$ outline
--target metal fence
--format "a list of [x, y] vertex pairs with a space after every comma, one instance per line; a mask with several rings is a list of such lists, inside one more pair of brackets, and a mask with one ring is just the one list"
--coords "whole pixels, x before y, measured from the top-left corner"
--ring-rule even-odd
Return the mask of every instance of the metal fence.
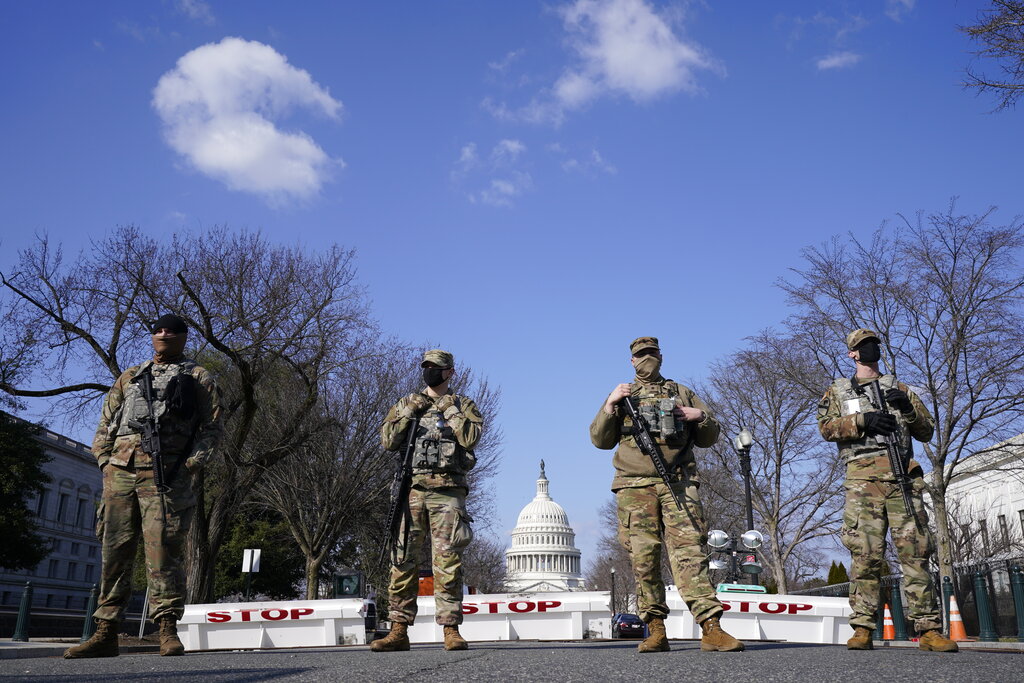
[[[982, 576], [995, 630], [999, 637], [1018, 637], [1017, 617], [1011, 585], [1011, 567], [1024, 567], [1024, 556], [960, 565], [955, 566], [952, 579], [953, 590], [966, 631], [969, 636], [978, 636], [981, 631], [975, 587], [975, 576], [980, 572]], [[834, 597], [848, 597], [850, 584], [843, 583], [791, 592], [796, 595], [810, 595]], [[891, 575], [882, 578], [879, 605], [892, 604], [892, 589], [900, 585], [903, 606], [908, 605], [901, 587], [902, 575]], [[942, 594], [939, 576], [936, 572], [932, 577], [937, 596], [941, 599]], [[913, 624], [907, 619], [908, 633], [914, 633]]]

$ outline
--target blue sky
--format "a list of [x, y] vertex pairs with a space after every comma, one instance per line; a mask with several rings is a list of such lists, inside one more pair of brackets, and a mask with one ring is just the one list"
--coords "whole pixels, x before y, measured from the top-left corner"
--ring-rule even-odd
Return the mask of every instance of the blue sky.
[[[587, 562], [612, 474], [609, 454], [590, 447], [586, 429], [608, 390], [631, 377], [627, 343], [647, 333], [662, 338], [667, 377], [699, 380], [710, 362], [740, 347], [744, 337], [784, 318], [788, 311], [773, 281], [799, 262], [799, 250], [850, 230], [863, 236], [897, 213], [942, 209], [955, 194], [965, 212], [1000, 206], [997, 220], [1023, 213], [1019, 160], [1024, 157], [1020, 112], [987, 113], [994, 103], [959, 87], [972, 45], [955, 28], [973, 21], [983, 3], [967, 1], [671, 2], [580, 0], [560, 2], [300, 3], [165, 0], [161, 2], [7, 2], [0, 8], [3, 153], [0, 159], [1, 268], [40, 230], [74, 251], [121, 223], [164, 234], [220, 224], [261, 229], [274, 240], [319, 249], [333, 241], [357, 249], [360, 275], [384, 329], [411, 341], [435, 340], [503, 387], [504, 465], [498, 481], [499, 528], [510, 531], [518, 511], [532, 497], [539, 459], [546, 459], [553, 497], [567, 508]], [[420, 305], [429, 290], [436, 308]]]

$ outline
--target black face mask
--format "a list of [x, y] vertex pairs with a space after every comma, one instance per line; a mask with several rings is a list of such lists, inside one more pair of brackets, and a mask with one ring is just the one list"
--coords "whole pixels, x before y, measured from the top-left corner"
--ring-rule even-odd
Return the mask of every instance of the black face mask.
[[859, 359], [862, 364], [868, 364], [878, 362], [881, 358], [879, 342], [871, 341], [867, 341], [858, 347], [859, 355], [860, 355]]
[[440, 368], [423, 368], [423, 377], [424, 381], [428, 387], [434, 387], [443, 383], [444, 379], [442, 377], [444, 370]]

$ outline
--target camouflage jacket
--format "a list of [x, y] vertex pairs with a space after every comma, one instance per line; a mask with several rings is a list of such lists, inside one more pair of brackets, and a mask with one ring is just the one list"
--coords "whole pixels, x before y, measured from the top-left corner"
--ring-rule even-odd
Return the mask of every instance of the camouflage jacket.
[[[421, 488], [432, 489], [451, 487], [461, 487], [468, 490], [467, 472], [475, 466], [476, 460], [473, 451], [481, 436], [483, 428], [483, 417], [474, 402], [469, 398], [449, 392], [454, 402], [442, 413], [435, 407], [442, 397], [433, 398], [424, 391], [420, 393], [431, 405], [421, 416], [421, 425], [416, 437], [418, 441], [440, 436], [432, 433], [433, 425], [439, 418], [443, 419], [450, 431], [445, 430], [445, 436], [440, 438], [443, 444], [448, 442], [453, 451], [450, 455], [458, 465], [443, 471], [436, 471], [423, 467], [414, 467], [413, 485]], [[381, 427], [382, 446], [388, 451], [401, 451], [408, 437], [407, 431], [412, 420], [402, 416], [409, 397], [403, 397], [389, 411]]]
[[209, 371], [193, 362], [184, 359], [175, 363], [158, 364], [151, 361], [130, 368], [120, 375], [106, 396], [92, 448], [100, 468], [110, 462], [120, 466], [133, 465], [138, 468], [147, 469], [152, 468], [151, 456], [142, 450], [140, 432], [130, 425], [126, 415], [126, 396], [130, 399], [138, 390], [133, 380], [142, 372], [152, 372], [155, 376], [165, 373], [169, 374], [188, 373], [195, 379], [195, 409], [191, 420], [185, 420], [163, 410], [162, 397], [157, 391], [157, 413], [159, 418], [161, 449], [165, 467], [174, 468], [179, 459], [186, 458], [190, 469], [201, 468], [209, 461], [222, 434], [220, 392]]
[[[846, 463], [848, 480], [867, 479], [892, 479], [892, 472], [885, 446], [881, 438], [867, 435], [865, 429], [864, 414], [873, 410], [867, 395], [856, 391], [856, 386], [867, 383], [856, 378], [839, 378], [833, 382], [818, 404], [817, 419], [820, 433], [825, 440], [837, 443], [839, 454]], [[922, 442], [930, 441], [934, 431], [934, 420], [918, 396], [906, 385], [887, 374], [878, 378], [882, 395], [889, 389], [897, 387], [907, 393], [913, 407], [912, 413], [903, 413], [889, 405], [889, 410], [896, 417], [898, 428], [896, 434], [906, 458], [912, 452], [910, 437]], [[908, 472], [920, 467], [912, 459], [908, 466]]]
[[[705, 448], [717, 442], [720, 430], [719, 424], [712, 415], [707, 405], [689, 388], [671, 380], [662, 379], [651, 383], [634, 382], [631, 395], [642, 401], [673, 397], [678, 405], [703, 410], [706, 418], [698, 423], [689, 423], [680, 439], [657, 439], [669, 469], [677, 478], [697, 482], [698, 478], [693, 452], [693, 446]], [[617, 405], [614, 414], [606, 413], [602, 405], [590, 427], [591, 442], [599, 449], [608, 450], [618, 447], [613, 458], [615, 474], [612, 484], [612, 490], [653, 485], [662, 481], [650, 457], [641, 452], [629, 431], [629, 426], [623, 409]]]

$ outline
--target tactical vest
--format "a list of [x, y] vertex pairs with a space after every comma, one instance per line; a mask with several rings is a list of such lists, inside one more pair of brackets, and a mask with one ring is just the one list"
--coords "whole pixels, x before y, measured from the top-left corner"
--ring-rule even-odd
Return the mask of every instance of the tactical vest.
[[[653, 384], [637, 383], [638, 389], [631, 394], [638, 406], [638, 411], [644, 418], [652, 436], [658, 444], [675, 447], [682, 446], [686, 441], [688, 425], [674, 414], [674, 407], [684, 405], [679, 398], [680, 392], [677, 384], [669, 379], [661, 384]], [[627, 416], [624, 421], [623, 434], [632, 434], [632, 420]]]
[[[417, 427], [412, 465], [414, 474], [431, 474], [435, 473], [464, 474], [468, 473], [466, 450], [455, 440], [453, 431], [444, 418], [442, 413], [432, 404], [421, 416]], [[453, 396], [456, 407], [461, 408], [460, 397]]]
[[[843, 416], [874, 411], [867, 388], [858, 391], [851, 379], [843, 378], [834, 381], [833, 386], [836, 397], [840, 402], [841, 413]], [[843, 441], [838, 443], [840, 455], [848, 462], [852, 460], [885, 455], [886, 449], [884, 438], [880, 436], [865, 436], [857, 440]], [[896, 418], [897, 424], [896, 436], [904, 453], [909, 455], [912, 451], [911, 437], [904, 418], [900, 410], [886, 406], [891, 414]], [[882, 400], [889, 389], [898, 388], [898, 382], [893, 375], [887, 374], [878, 378]]]
[[172, 438], [179, 435], [187, 438], [192, 434], [194, 419], [183, 419], [168, 411], [166, 403], [166, 388], [171, 379], [180, 374], [191, 374], [197, 363], [186, 359], [176, 363], [158, 364], [148, 361], [140, 366], [138, 372], [125, 386], [117, 433], [117, 437], [142, 433], [138, 424], [149, 417], [149, 408], [139, 382], [144, 373], [151, 373], [153, 378], [154, 410], [154, 417], [159, 423], [161, 437], [172, 437], [171, 442], [164, 446], [171, 446], [173, 442], [181, 440]]

